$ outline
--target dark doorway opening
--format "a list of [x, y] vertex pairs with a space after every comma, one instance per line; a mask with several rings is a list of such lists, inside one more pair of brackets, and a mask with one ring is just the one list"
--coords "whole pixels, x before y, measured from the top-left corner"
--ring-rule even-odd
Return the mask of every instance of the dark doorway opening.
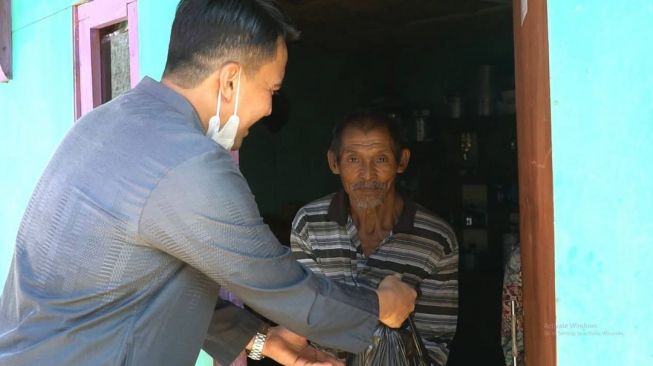
[[396, 0], [359, 1], [335, 0], [286, 0], [279, 3], [302, 31], [302, 40], [289, 46], [289, 63], [282, 93], [276, 98], [272, 115], [253, 127], [240, 152], [241, 169], [252, 189], [264, 217], [281, 242], [288, 245], [291, 222], [298, 207], [341, 188], [340, 182], [328, 169], [326, 155], [333, 123], [357, 108], [374, 108], [400, 119], [411, 140], [412, 157], [408, 170], [399, 178], [398, 187], [450, 223], [456, 232], [460, 248], [459, 290], [460, 294], [458, 327], [447, 365], [505, 365], [501, 341], [501, 323], [503, 271], [508, 254], [519, 238], [519, 205], [515, 103], [513, 12], [511, 1], [495, 0], [404, 1]]

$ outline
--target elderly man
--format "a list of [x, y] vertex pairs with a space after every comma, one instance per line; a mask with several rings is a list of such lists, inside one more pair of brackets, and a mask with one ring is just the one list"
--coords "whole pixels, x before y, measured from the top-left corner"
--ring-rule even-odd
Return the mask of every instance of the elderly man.
[[291, 247], [296, 258], [312, 270], [342, 283], [358, 286], [362, 289], [374, 289], [384, 277], [390, 274], [401, 274], [406, 281], [419, 284], [421, 295], [418, 299], [414, 319], [418, 330], [432, 360], [439, 365], [446, 364], [450, 344], [456, 329], [458, 293], [457, 273], [458, 261], [458, 247], [454, 233], [447, 223], [421, 206], [398, 193], [395, 186], [396, 175], [405, 171], [411, 154], [403, 142], [400, 127], [396, 122], [381, 115], [363, 112], [346, 118], [334, 128], [332, 143], [327, 154], [329, 166], [333, 173], [340, 176], [344, 190], [317, 200], [301, 208], [294, 219], [291, 234]]
[[[0, 365], [192, 365], [202, 347], [226, 366], [247, 346], [253, 359], [267, 355], [282, 363], [305, 365], [325, 360], [324, 356], [306, 346], [306, 340], [287, 329], [335, 347], [359, 351], [369, 345], [378, 320], [397, 327], [413, 309], [416, 291], [390, 276], [375, 293], [334, 284], [299, 265], [263, 223], [246, 182], [228, 152], [239, 147], [250, 126], [271, 112], [271, 95], [282, 86], [287, 57], [285, 41], [296, 33], [270, 0], [181, 0], [174, 19], [165, 71], [161, 84], [147, 77], [129, 92], [92, 111], [74, 125], [53, 156], [31, 198], [17, 236], [15, 253], [0, 302]], [[226, 287], [258, 313], [288, 328], [272, 328], [269, 333], [260, 319], [249, 312], [217, 300], [220, 286]]]

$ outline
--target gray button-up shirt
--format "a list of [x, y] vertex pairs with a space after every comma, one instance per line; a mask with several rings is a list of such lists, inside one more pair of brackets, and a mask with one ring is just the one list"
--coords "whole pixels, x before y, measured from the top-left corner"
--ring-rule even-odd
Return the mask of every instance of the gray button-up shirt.
[[289, 249], [280, 245], [263, 222], [246, 182], [227, 151], [206, 137], [194, 109], [184, 98], [152, 79], [145, 78], [135, 89], [89, 113], [72, 128], [56, 152], [33, 193], [17, 236], [15, 252], [0, 303], [0, 365], [193, 365], [202, 345], [224, 364], [233, 359], [255, 332], [259, 320], [244, 310], [217, 302], [219, 286], [224, 285], [257, 312], [319, 343], [357, 353], [370, 343], [378, 315], [378, 299], [373, 291], [342, 287], [316, 275], [292, 259]]

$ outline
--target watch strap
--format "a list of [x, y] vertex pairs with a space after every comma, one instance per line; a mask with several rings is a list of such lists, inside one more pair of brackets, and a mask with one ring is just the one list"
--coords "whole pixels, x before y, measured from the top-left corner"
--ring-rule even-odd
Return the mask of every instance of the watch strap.
[[248, 358], [255, 360], [260, 360], [264, 358], [263, 353], [263, 349], [267, 338], [268, 328], [267, 324], [264, 324], [260, 330], [256, 334], [253, 339], [252, 349], [248, 353]]

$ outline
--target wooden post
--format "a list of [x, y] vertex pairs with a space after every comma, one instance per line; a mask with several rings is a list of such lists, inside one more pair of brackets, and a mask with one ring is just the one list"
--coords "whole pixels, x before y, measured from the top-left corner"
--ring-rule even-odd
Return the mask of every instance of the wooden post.
[[515, 42], [515, 57], [519, 185], [520, 189], [521, 247], [523, 286], [524, 332], [526, 366], [556, 366], [556, 352], [554, 246], [551, 125], [548, 33], [546, 0], [513, 0], [513, 23]]

